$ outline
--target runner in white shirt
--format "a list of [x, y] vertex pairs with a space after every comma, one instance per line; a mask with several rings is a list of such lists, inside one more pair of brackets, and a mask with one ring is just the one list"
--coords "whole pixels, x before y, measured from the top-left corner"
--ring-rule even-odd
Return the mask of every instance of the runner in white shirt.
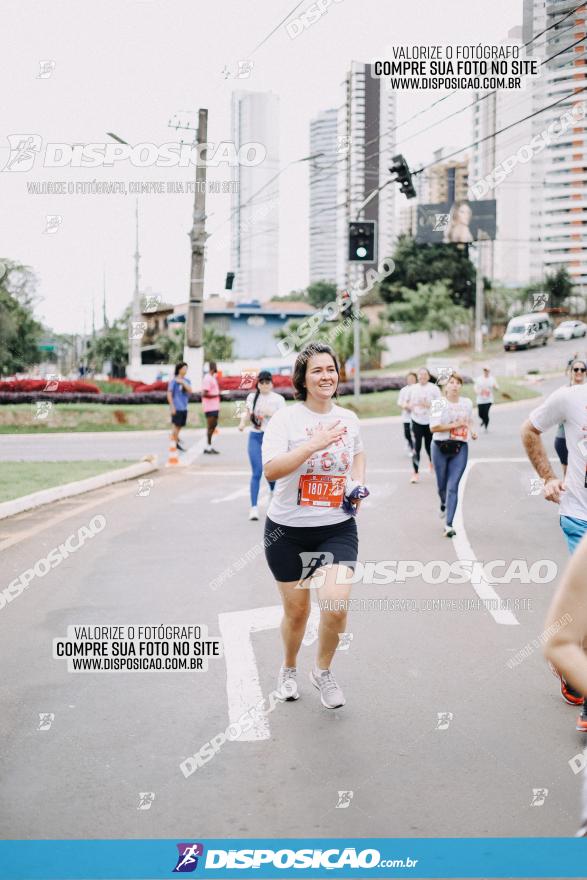
[[430, 424], [434, 439], [432, 445], [432, 459], [434, 464], [441, 507], [441, 517], [446, 515], [445, 535], [452, 538], [456, 533], [453, 527], [453, 521], [457, 506], [459, 484], [467, 464], [469, 438], [477, 440], [477, 434], [471, 430], [473, 419], [473, 404], [468, 398], [459, 396], [464, 380], [454, 371], [448, 379], [444, 387], [445, 397], [432, 403]]
[[[278, 410], [286, 405], [283, 396], [273, 391], [272, 374], [266, 370], [261, 370], [257, 378], [256, 391], [249, 394], [246, 399], [245, 408], [240, 420], [239, 431], [243, 431], [248, 421], [251, 427], [248, 439], [248, 453], [252, 471], [250, 486], [251, 509], [249, 516], [249, 520], [259, 520], [257, 505], [262, 471], [262, 456], [261, 452], [264, 436], [264, 432], [271, 418]], [[274, 489], [274, 482], [269, 482], [271, 494]]]
[[431, 445], [432, 435], [430, 429], [430, 409], [432, 401], [440, 398], [440, 392], [438, 386], [430, 382], [430, 374], [426, 367], [421, 367], [417, 373], [418, 382], [411, 387], [405, 406], [410, 411], [412, 422], [412, 429], [414, 437], [414, 451], [412, 459], [414, 472], [411, 479], [411, 483], [417, 483], [419, 478], [419, 469], [422, 441], [424, 440], [426, 451], [430, 460], [430, 470], [432, 470]]
[[397, 402], [401, 410], [404, 436], [406, 442], [408, 455], [411, 457], [413, 454], [414, 445], [411, 430], [411, 414], [406, 405], [408, 401], [411, 388], [417, 381], [417, 374], [414, 372], [409, 372], [406, 377], [406, 385], [401, 388], [398, 395]]
[[[289, 699], [297, 699], [296, 671], [297, 657], [310, 611], [310, 587], [317, 585], [321, 608], [317, 660], [309, 678], [319, 690], [323, 706], [333, 709], [344, 706], [345, 698], [330, 669], [341, 633], [345, 632], [350, 585], [343, 583], [357, 560], [358, 540], [355, 518], [361, 499], [369, 493], [364, 486], [365, 460], [357, 415], [332, 403], [339, 381], [339, 367], [332, 349], [323, 343], [313, 343], [298, 355], [294, 369], [293, 382], [298, 402], [279, 411], [273, 416], [265, 434], [262, 450], [265, 476], [276, 484], [265, 527], [266, 558], [282, 597], [284, 612], [281, 630], [286, 655], [278, 676], [278, 690], [283, 691], [293, 684], [295, 692]], [[308, 580], [321, 568], [313, 584]]]
[[500, 390], [497, 381], [490, 373], [490, 368], [484, 365], [482, 375], [475, 380], [474, 385], [479, 418], [481, 423], [487, 432], [489, 421], [489, 411], [494, 401], [493, 390]]
[[[522, 437], [527, 454], [537, 473], [544, 481], [544, 494], [546, 499], [560, 505], [560, 525], [567, 541], [569, 551], [572, 555], [587, 532], [587, 385], [579, 384], [561, 388], [549, 395], [541, 405], [531, 412], [529, 418], [522, 427]], [[560, 480], [554, 473], [541, 437], [542, 432], [560, 423], [564, 424], [568, 456], [568, 465], [564, 479]], [[587, 732], [587, 706], [581, 697], [566, 681], [561, 675], [561, 693], [566, 702], [573, 704], [580, 702], [584, 705], [577, 721], [577, 729]]]

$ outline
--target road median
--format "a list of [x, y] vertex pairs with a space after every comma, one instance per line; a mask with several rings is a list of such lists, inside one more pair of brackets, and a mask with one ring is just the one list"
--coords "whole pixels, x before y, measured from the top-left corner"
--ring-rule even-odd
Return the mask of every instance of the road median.
[[145, 456], [143, 460], [122, 468], [115, 469], [80, 480], [51, 487], [0, 503], [0, 520], [67, 498], [86, 493], [116, 483], [138, 478], [158, 469], [159, 465], [156, 456]]

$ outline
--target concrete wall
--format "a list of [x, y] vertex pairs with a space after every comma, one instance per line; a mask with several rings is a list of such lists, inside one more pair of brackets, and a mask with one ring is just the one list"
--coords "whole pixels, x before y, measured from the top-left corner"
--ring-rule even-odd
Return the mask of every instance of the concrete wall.
[[442, 351], [450, 346], [449, 334], [445, 332], [433, 331], [418, 331], [418, 332], [399, 334], [384, 337], [382, 341], [385, 345], [387, 350], [382, 352], [381, 364], [383, 368], [391, 363], [406, 360], [432, 352]]

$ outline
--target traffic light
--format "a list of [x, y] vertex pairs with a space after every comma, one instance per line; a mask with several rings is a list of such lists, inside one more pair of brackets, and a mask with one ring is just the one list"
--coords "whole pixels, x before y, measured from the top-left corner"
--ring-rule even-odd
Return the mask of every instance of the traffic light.
[[232, 290], [235, 276], [235, 272], [229, 272], [226, 274], [225, 289], [228, 290]]
[[393, 164], [390, 169], [390, 173], [395, 176], [395, 182], [400, 183], [400, 190], [408, 199], [416, 197], [416, 192], [412, 181], [412, 177], [407, 162], [401, 153], [393, 157]]
[[350, 222], [348, 228], [348, 237], [349, 241], [348, 260], [351, 262], [356, 262], [371, 263], [376, 261], [375, 245], [376, 237], [376, 223], [373, 221], [359, 221], [355, 222]]

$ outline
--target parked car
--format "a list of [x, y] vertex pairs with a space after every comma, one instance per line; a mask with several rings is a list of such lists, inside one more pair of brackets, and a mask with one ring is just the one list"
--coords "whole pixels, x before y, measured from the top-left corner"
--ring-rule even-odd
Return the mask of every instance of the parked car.
[[518, 316], [511, 319], [508, 324], [503, 339], [504, 348], [506, 351], [527, 348], [536, 345], [546, 345], [552, 333], [552, 322], [547, 312], [535, 312]]
[[566, 320], [557, 326], [554, 332], [554, 338], [557, 339], [569, 340], [576, 337], [585, 337], [587, 333], [587, 324], [581, 321], [571, 320]]

